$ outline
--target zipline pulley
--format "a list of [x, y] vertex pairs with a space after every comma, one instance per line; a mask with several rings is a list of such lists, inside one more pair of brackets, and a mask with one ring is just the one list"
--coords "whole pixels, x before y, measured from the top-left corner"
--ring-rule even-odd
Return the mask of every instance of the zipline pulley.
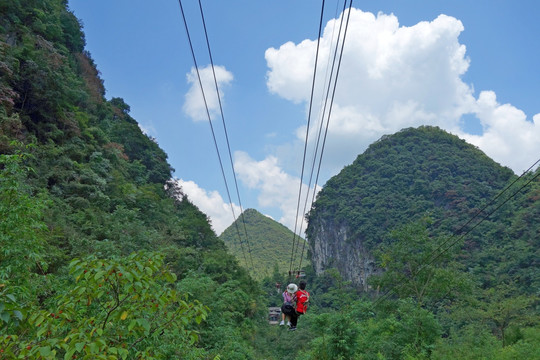
[[296, 279], [305, 277], [305, 271], [303, 270], [295, 270], [293, 271], [289, 271], [289, 277], [290, 277], [294, 276]]

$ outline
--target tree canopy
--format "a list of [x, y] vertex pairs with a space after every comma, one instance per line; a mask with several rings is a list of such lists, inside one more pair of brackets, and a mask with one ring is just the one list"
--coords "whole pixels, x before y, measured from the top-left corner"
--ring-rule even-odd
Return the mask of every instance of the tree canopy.
[[[535, 359], [540, 357], [540, 321], [538, 312], [539, 266], [540, 170], [524, 176], [520, 183], [531, 182], [456, 246], [428, 264], [424, 261], [464, 222], [517, 177], [463, 141], [436, 128], [407, 129], [379, 141], [325, 185], [309, 215], [308, 236], [311, 240], [323, 220], [347, 225], [351, 241], [361, 238], [371, 246], [379, 271], [372, 279], [372, 292], [360, 292], [337, 265], [316, 272], [309, 260], [304, 262], [310, 298], [308, 312], [301, 317], [296, 333], [267, 323], [267, 305], [279, 306], [291, 255], [292, 232], [251, 208], [243, 214], [256, 270], [249, 270], [238, 257], [237, 229], [227, 229], [219, 239], [212, 229], [207, 215], [198, 209], [171, 178], [172, 169], [162, 148], [142, 131], [123, 98], [106, 99], [104, 85], [90, 53], [86, 52], [82, 25], [68, 9], [66, 0], [0, 1], [0, 245], [0, 359], [16, 359], [400, 359]], [[242, 241], [244, 223], [239, 223]]]

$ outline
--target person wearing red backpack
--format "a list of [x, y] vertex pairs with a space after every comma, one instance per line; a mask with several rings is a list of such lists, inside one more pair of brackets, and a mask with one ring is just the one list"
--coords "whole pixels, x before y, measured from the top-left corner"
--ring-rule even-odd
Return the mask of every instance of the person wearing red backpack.
[[293, 331], [296, 330], [297, 323], [298, 317], [302, 315], [306, 312], [308, 305], [310, 294], [305, 290], [306, 286], [306, 282], [301, 280], [298, 286], [299, 290], [295, 293], [296, 303], [296, 308], [294, 313], [291, 317], [290, 321], [291, 325], [289, 329]]

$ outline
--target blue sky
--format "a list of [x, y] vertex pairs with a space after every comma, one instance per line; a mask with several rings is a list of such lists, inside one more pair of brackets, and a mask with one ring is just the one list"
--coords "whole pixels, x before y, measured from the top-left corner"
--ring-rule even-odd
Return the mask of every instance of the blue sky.
[[[520, 174], [540, 157], [540, 41], [539, 2], [532, 0], [456, 0], [354, 1], [319, 181], [320, 187], [380, 137], [410, 126], [437, 125], [477, 146], [498, 162]], [[278, 0], [274, 1], [203, 1], [203, 9], [243, 208], [254, 208], [293, 229], [296, 211], [308, 108], [318, 31], [321, 2], [310, 0]], [[210, 217], [218, 235], [233, 221], [232, 214], [207, 117], [204, 111], [178, 1], [106, 0], [69, 0], [69, 7], [83, 23], [87, 46], [104, 80], [107, 98], [121, 97], [131, 106], [131, 114], [149, 136], [153, 136], [168, 155], [176, 177], [191, 200]], [[183, 5], [210, 109], [236, 217], [240, 211], [210, 70], [210, 64], [197, 1], [183, 1]], [[328, 53], [336, 41], [331, 39], [342, 3], [326, 1], [319, 67], [311, 129], [316, 128]]]

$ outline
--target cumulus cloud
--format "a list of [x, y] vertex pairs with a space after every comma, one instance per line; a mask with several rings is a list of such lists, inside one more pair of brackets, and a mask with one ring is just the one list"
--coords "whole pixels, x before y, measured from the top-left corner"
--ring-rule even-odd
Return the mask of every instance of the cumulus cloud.
[[[196, 69], [192, 68], [190, 72], [186, 75], [188, 83], [191, 85], [185, 96], [185, 102], [182, 110], [191, 118], [195, 121], [201, 121], [208, 120], [208, 116], [206, 111], [205, 102], [212, 117], [219, 112], [219, 100], [216, 93], [214, 77], [211, 65], [206, 66], [208, 67], [199, 68], [199, 73], [204, 90], [204, 96], [203, 98]], [[214, 69], [219, 90], [220, 98], [222, 102], [224, 97], [223, 88], [231, 83], [233, 79], [233, 75], [222, 66], [215, 66]]]
[[[376, 14], [352, 9], [324, 155], [322, 182], [349, 164], [372, 143], [384, 135], [394, 133], [404, 128], [425, 125], [438, 126], [459, 136], [478, 147], [500, 164], [508, 166], [519, 174], [530, 166], [540, 156], [540, 113], [529, 119], [523, 111], [498, 99], [494, 91], [482, 91], [477, 95], [472, 86], [462, 80], [470, 64], [465, 45], [460, 43], [459, 36], [466, 29], [460, 20], [450, 16], [441, 15], [431, 21], [424, 21], [412, 26], [401, 26], [396, 15]], [[297, 141], [277, 147], [274, 154], [259, 161], [242, 152], [236, 152], [234, 163], [240, 181], [249, 188], [259, 191], [258, 206], [265, 208], [280, 208], [282, 216], [277, 220], [294, 230], [300, 179], [282, 170], [296, 167], [302, 151], [306, 128], [305, 124], [296, 130]], [[308, 39], [296, 44], [290, 41], [277, 48], [270, 48], [264, 53], [268, 68], [267, 87], [271, 93], [295, 103], [304, 104], [308, 110], [317, 41]], [[319, 128], [322, 116], [316, 112], [323, 107], [321, 99], [327, 86], [324, 82], [328, 59], [332, 59], [340, 19], [332, 19], [326, 24], [320, 44], [318, 76], [315, 89], [313, 109], [309, 149], [313, 149], [314, 130]], [[180, 180], [185, 192], [198, 207], [212, 218], [214, 229], [219, 233], [233, 221], [230, 208], [216, 192], [207, 192], [192, 182]], [[186, 76], [191, 87], [185, 98], [184, 111], [195, 120], [206, 120], [207, 116], [195, 70]], [[210, 112], [215, 112], [219, 109], [211, 67], [200, 69]], [[220, 89], [231, 83], [234, 77], [224, 67], [215, 67]], [[467, 120], [474, 116], [483, 128], [481, 133], [469, 134]], [[307, 194], [307, 185], [302, 184], [302, 194]], [[301, 199], [301, 211], [305, 202]]]
[[[424, 21], [412, 26], [400, 26], [396, 16], [380, 13], [376, 15], [356, 9], [352, 9], [339, 78], [332, 110], [325, 156], [326, 166], [339, 169], [348, 164], [370, 144], [385, 134], [391, 134], [404, 128], [425, 125], [438, 126], [462, 137], [479, 147], [489, 156], [517, 172], [523, 170], [523, 164], [535, 161], [522, 154], [539, 154], [539, 113], [530, 122], [523, 112], [510, 105], [501, 105], [496, 102], [495, 93], [483, 91], [476, 99], [472, 86], [463, 82], [462, 78], [469, 66], [470, 60], [466, 55], [466, 46], [459, 43], [459, 35], [465, 28], [457, 18], [441, 15], [431, 21]], [[287, 42], [278, 49], [270, 48], [264, 54], [268, 65], [267, 86], [270, 92], [296, 103], [309, 103], [317, 40], [305, 40], [298, 44]], [[335, 44], [334, 27], [338, 28], [340, 19], [333, 19], [326, 24], [320, 45], [320, 56], [315, 100], [323, 93], [323, 79], [327, 65], [325, 60], [331, 58]], [[484, 132], [475, 136], [467, 134], [467, 124], [461, 119], [464, 114], [472, 114], [480, 119]], [[298, 141], [304, 141], [305, 131], [305, 126], [297, 131]], [[313, 109], [322, 108], [321, 104], [314, 104]], [[318, 122], [322, 116], [312, 116]], [[310, 136], [311, 142], [316, 137]]]
[[[270, 156], [261, 161], [257, 161], [253, 159], [245, 152], [237, 151], [234, 155], [234, 164], [239, 178], [248, 188], [259, 190], [258, 204], [262, 207], [278, 207], [282, 212], [282, 217], [276, 220], [294, 231], [299, 189], [300, 179], [290, 175], [283, 171], [276, 157]], [[304, 208], [305, 197], [308, 192], [308, 186], [302, 183], [302, 197], [300, 201], [300, 208], [299, 212], [302, 213]], [[305, 224], [300, 224], [303, 216], [301, 213], [297, 220], [297, 232], [305, 230]], [[311, 191], [309, 201], [313, 194]]]
[[[175, 181], [180, 185], [183, 191], [188, 197], [192, 203], [196, 205], [200, 210], [208, 216], [211, 220], [212, 227], [218, 236], [229, 226], [233, 223], [233, 216], [230, 204], [224, 201], [220, 194], [216, 191], [207, 191], [201, 188], [193, 181], [186, 181], [182, 179], [176, 179]], [[232, 204], [236, 218], [240, 216], [241, 212], [239, 206]]]
[[[294, 231], [299, 188], [299, 179], [284, 172], [281, 168], [277, 158], [270, 156], [261, 161], [254, 160], [245, 152], [237, 151], [234, 155], [234, 164], [239, 180], [249, 188], [259, 190], [258, 205], [263, 208], [278, 207], [282, 212], [282, 217], [276, 220]], [[174, 179], [192, 202], [211, 219], [213, 229], [219, 235], [234, 221], [230, 204], [224, 200], [217, 191], [208, 191], [200, 187], [194, 182], [181, 179]], [[302, 195], [299, 212], [303, 213], [306, 196], [308, 192], [308, 185], [302, 184]], [[306, 224], [301, 222], [304, 215], [300, 214], [296, 224], [298, 234], [305, 230]], [[233, 204], [234, 213], [238, 219], [242, 211], [238, 205]], [[313, 193], [311, 188], [308, 201], [312, 200]], [[318, 192], [321, 187], [317, 187]], [[310, 202], [307, 205], [309, 209]]]
[[483, 135], [473, 135], [462, 133], [461, 136], [469, 142], [477, 146], [494, 159], [505, 165], [510, 166], [516, 173], [520, 174], [531, 166], [540, 157], [540, 114], [535, 115], [532, 122], [528, 121], [524, 112], [509, 104], [498, 104], [494, 91], [482, 91], [479, 96], [476, 106], [475, 112], [481, 123], [483, 130]]
[[140, 123], [138, 123], [138, 125], [140, 129], [145, 135], [150, 136], [157, 134], [157, 131], [154, 126], [150, 124], [144, 125]]

